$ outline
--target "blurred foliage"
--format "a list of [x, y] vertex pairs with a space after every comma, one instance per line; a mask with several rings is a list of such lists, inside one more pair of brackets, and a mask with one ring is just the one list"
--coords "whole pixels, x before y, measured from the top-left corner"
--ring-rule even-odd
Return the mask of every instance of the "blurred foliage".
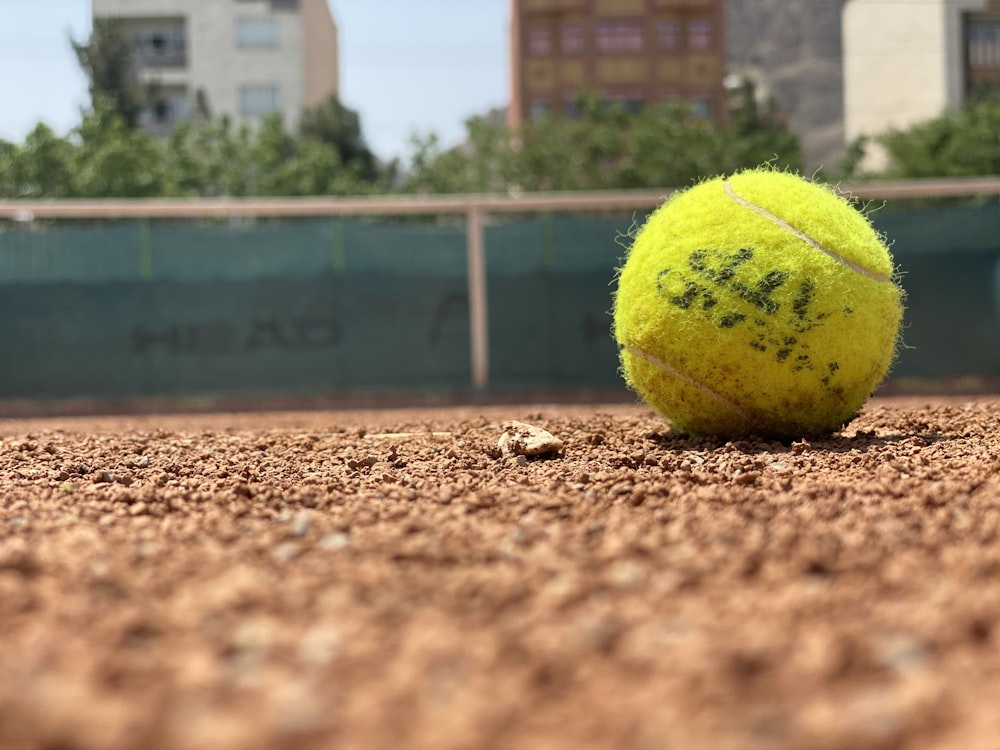
[[386, 191], [388, 176], [377, 174], [372, 178], [364, 162], [343, 163], [340, 151], [335, 146], [316, 138], [295, 135], [286, 130], [278, 113], [264, 118], [258, 127], [235, 126], [225, 117], [203, 123], [192, 121], [180, 123], [167, 138], [159, 138], [130, 127], [109, 100], [98, 98], [79, 126], [66, 137], [60, 137], [44, 124], [37, 125], [21, 145], [0, 141], [0, 198], [69, 198], [358, 195]]
[[994, 94], [973, 98], [960, 109], [916, 124], [905, 130], [892, 129], [875, 140], [885, 148], [889, 158], [889, 165], [883, 176], [896, 178], [949, 177], [989, 175], [1000, 175], [1000, 94]]
[[336, 94], [332, 94], [321, 104], [303, 111], [299, 126], [299, 132], [303, 139], [314, 141], [332, 146], [337, 151], [341, 163], [356, 170], [361, 179], [373, 181], [379, 177], [379, 169], [375, 155], [368, 149], [363, 136], [360, 117], [356, 112], [343, 105]]
[[121, 18], [94, 18], [90, 39], [86, 41], [69, 40], [80, 67], [87, 77], [92, 105], [96, 108], [98, 100], [110, 103], [112, 107], [121, 117], [128, 128], [136, 128], [146, 99], [146, 95], [137, 79], [131, 43], [123, 28]]
[[157, 141], [150, 135], [131, 128], [109, 100], [96, 99], [94, 111], [85, 116], [75, 133], [76, 138], [63, 149], [69, 158], [69, 168], [61, 170], [72, 196], [94, 198], [127, 197], [152, 197], [162, 194], [164, 164], [160, 155]]
[[409, 192], [446, 193], [619, 189], [681, 186], [717, 174], [768, 162], [798, 170], [801, 166], [801, 152], [797, 139], [785, 128], [757, 110], [751, 93], [732, 108], [729, 126], [721, 127], [706, 118], [695, 116], [687, 103], [669, 102], [634, 115], [589, 93], [580, 93], [577, 103], [579, 118], [544, 118], [529, 122], [514, 132], [505, 126], [474, 117], [467, 122], [467, 143], [444, 151], [435, 135], [413, 138], [404, 189]]
[[58, 198], [73, 197], [75, 193], [71, 183], [73, 147], [66, 140], [59, 138], [45, 123], [40, 123], [26, 136], [23, 146], [7, 143], [0, 145], [0, 187], [4, 190], [3, 197], [19, 197], [34, 198], [45, 197]]

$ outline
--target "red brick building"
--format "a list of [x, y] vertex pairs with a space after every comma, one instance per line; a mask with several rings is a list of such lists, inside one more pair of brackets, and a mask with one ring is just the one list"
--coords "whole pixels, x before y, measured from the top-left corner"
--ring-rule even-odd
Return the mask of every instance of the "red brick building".
[[635, 112], [648, 105], [675, 99], [689, 101], [696, 112], [720, 121], [726, 116], [723, 78], [725, 73], [724, 0], [511, 0], [511, 97], [507, 120], [513, 126], [549, 113], [555, 116], [574, 116], [576, 93], [582, 89], [599, 92], [604, 98]]

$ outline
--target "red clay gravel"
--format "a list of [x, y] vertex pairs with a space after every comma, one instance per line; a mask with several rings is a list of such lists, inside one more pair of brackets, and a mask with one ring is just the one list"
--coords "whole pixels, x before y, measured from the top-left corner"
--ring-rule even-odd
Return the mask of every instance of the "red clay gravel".
[[[2, 421], [0, 425], [0, 748], [7, 750], [350, 748], [731, 748], [738, 749], [997, 748], [1000, 736], [1000, 400], [876, 400], [840, 434], [808, 442], [689, 440], [674, 436], [645, 408], [560, 406]], [[561, 455], [502, 457], [497, 445], [504, 422], [513, 418], [547, 430], [565, 443]]]

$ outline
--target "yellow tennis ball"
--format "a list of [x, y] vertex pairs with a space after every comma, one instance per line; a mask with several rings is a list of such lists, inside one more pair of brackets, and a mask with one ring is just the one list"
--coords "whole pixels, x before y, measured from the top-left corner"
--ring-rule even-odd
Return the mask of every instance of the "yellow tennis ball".
[[894, 356], [902, 317], [902, 290], [896, 285], [890, 251], [864, 215], [831, 189], [789, 173], [760, 168], [710, 180], [676, 194], [654, 212], [636, 236], [619, 276], [614, 308], [614, 328], [625, 381], [680, 433], [799, 437], [833, 432], [852, 418], [886, 375]]

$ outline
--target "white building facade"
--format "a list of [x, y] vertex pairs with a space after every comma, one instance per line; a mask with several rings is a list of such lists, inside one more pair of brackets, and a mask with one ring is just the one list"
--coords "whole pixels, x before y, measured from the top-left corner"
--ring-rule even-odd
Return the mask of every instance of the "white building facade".
[[[861, 136], [876, 136], [891, 129], [903, 129], [958, 107], [979, 90], [1000, 86], [1000, 2], [990, 0], [847, 0], [843, 10], [843, 32], [845, 137], [848, 144]], [[876, 147], [871, 147], [864, 167], [874, 171], [886, 165], [885, 153]]]
[[270, 112], [282, 112], [285, 123], [294, 129], [304, 108], [315, 106], [339, 90], [337, 28], [326, 0], [92, 0], [93, 18], [119, 18], [132, 41], [139, 80], [152, 86], [153, 97], [142, 116], [142, 125], [151, 132], [169, 132], [175, 122], [187, 118], [201, 102], [214, 115], [225, 115], [238, 122], [254, 122]]

